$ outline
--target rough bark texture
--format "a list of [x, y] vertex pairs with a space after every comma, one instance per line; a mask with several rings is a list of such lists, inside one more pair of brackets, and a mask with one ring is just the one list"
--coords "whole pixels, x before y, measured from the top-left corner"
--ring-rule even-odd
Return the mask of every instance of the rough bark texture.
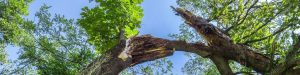
[[[174, 8], [178, 15], [182, 17], [188, 25], [195, 29], [199, 34], [203, 36], [208, 43], [208, 45], [201, 43], [188, 43], [184, 41], [170, 40], [160, 38], [156, 38], [149, 35], [145, 35], [131, 38], [119, 43], [117, 46], [110, 50], [90, 64], [87, 68], [83, 70], [83, 74], [102, 75], [116, 75], [124, 69], [144, 62], [149, 61], [160, 58], [166, 57], [172, 55], [176, 51], [182, 51], [195, 53], [201, 56], [206, 58], [210, 58], [215, 64], [222, 75], [230, 75], [234, 74], [230, 68], [227, 60], [233, 60], [243, 65], [254, 69], [254, 70], [263, 74], [269, 72], [270, 64], [272, 63], [269, 58], [252, 50], [248, 47], [244, 45], [232, 43], [230, 38], [225, 34], [218, 28], [209, 23], [207, 20], [195, 15], [184, 9], [180, 8]], [[294, 69], [289, 67], [284, 70], [280, 74], [300, 74], [298, 69]], [[294, 61], [293, 65], [298, 65], [300, 61]]]

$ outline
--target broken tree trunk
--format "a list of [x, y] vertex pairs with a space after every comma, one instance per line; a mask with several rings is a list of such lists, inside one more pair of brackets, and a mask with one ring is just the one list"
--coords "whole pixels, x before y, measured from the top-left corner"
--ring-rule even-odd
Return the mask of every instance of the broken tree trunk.
[[[210, 58], [215, 64], [222, 75], [230, 75], [234, 74], [229, 67], [228, 60], [233, 60], [245, 66], [252, 68], [256, 71], [263, 74], [269, 72], [270, 64], [272, 63], [269, 58], [252, 50], [248, 47], [244, 45], [236, 44], [232, 43], [230, 38], [225, 34], [218, 28], [209, 23], [207, 20], [195, 15], [184, 9], [180, 8], [174, 8], [178, 15], [182, 17], [188, 25], [195, 29], [199, 34], [203, 36], [208, 43], [208, 46], [203, 43], [188, 43], [184, 41], [174, 40], [169, 40], [160, 38], [156, 38], [149, 35], [144, 35], [136, 37], [133, 37], [129, 39], [119, 42], [119, 44], [99, 57], [85, 68], [82, 73], [84, 74], [101, 75], [116, 75], [120, 72], [126, 68], [145, 62], [165, 57], [172, 55], [176, 51], [182, 51], [194, 53], [199, 55], [205, 58]], [[292, 69], [290, 68], [284, 72], [288, 74], [300, 74], [298, 69]]]

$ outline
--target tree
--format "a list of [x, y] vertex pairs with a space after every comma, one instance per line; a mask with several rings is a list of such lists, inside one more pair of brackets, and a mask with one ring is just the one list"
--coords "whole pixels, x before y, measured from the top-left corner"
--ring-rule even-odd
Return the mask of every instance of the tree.
[[20, 54], [19, 59], [22, 60], [22, 65], [30, 65], [34, 66], [37, 70], [38, 74], [62, 74], [71, 75], [79, 73], [80, 69], [84, 66], [94, 58], [95, 54], [92, 50], [91, 45], [87, 43], [86, 34], [86, 33], [82, 31], [84, 30], [74, 23], [74, 19], [67, 19], [60, 15], [56, 14], [55, 14], [53, 18], [50, 17], [52, 17], [48, 10], [51, 7], [45, 5], [40, 8], [40, 10], [34, 15], [38, 18], [38, 22], [34, 24], [35, 28], [35, 32], [30, 32], [32, 39], [33, 44], [27, 45], [25, 44], [20, 47], [24, 50]]
[[[3, 74], [9, 74], [7, 75], [14, 74], [56, 74], [73, 75], [79, 73], [82, 67], [86, 66], [95, 56], [91, 45], [87, 43], [87, 38], [86, 34], [83, 29], [78, 26], [74, 21], [74, 19], [66, 19], [64, 16], [56, 14], [53, 17], [47, 10], [51, 7], [44, 4], [40, 9], [35, 15], [37, 17], [37, 21], [33, 21], [27, 20], [19, 24], [16, 24], [16, 27], [20, 27], [20, 31], [24, 34], [18, 34], [17, 38], [5, 41], [12, 42], [16, 43], [16, 46], [20, 47], [20, 55], [18, 60], [6, 63], [2, 65], [0, 73]], [[10, 26], [2, 28], [9, 30]], [[20, 39], [20, 42], [13, 42], [18, 39]], [[21, 28], [23, 24], [28, 26]], [[11, 31], [17, 31], [17, 29]], [[15, 36], [9, 36], [10, 38]], [[23, 20], [23, 18], [20, 19]]]
[[[25, 32], [25, 29], [30, 29], [30, 25], [26, 24], [26, 21], [21, 17], [28, 14], [27, 10], [28, 8], [28, 4], [32, 1], [30, 0], [1, 0], [0, 3], [0, 40], [0, 64], [6, 63], [7, 61], [6, 57], [6, 53], [4, 49], [8, 44], [13, 44], [18, 45], [18, 43], [25, 40], [29, 38], [22, 38], [22, 36], [29, 34]], [[23, 40], [18, 40], [16, 39], [21, 39], [19, 38], [25, 39]]]
[[[252, 73], [252, 70], [259, 73], [266, 74], [294, 74], [298, 74], [300, 71], [298, 67], [299, 63], [299, 51], [300, 37], [295, 33], [299, 27], [299, 1], [288, 0], [276, 1], [264, 1], [253, 0], [255, 1], [248, 0], [244, 1], [242, 0], [236, 1], [202, 0], [178, 0], [178, 4], [183, 8], [173, 8], [177, 15], [178, 15], [184, 19], [186, 24], [195, 30], [206, 42], [188, 42], [184, 40], [170, 40], [154, 37], [150, 35], [145, 35], [128, 38], [127, 40], [122, 39], [113, 47], [103, 53], [82, 72], [85, 74], [96, 74], [113, 75], [117, 74], [124, 69], [135, 65], [141, 63], [169, 56], [175, 51], [182, 51], [195, 53], [205, 58], [209, 58], [216, 66], [221, 75], [230, 75], [234, 74], [229, 65], [229, 61], [233, 61], [251, 69], [250, 72], [234, 72], [237, 73]], [[201, 13], [198, 15], [192, 14], [194, 13]], [[90, 28], [84, 28], [87, 30]]]
[[[178, 40], [172, 40], [154, 37], [150, 35], [145, 35], [137, 36], [141, 21], [142, 15], [142, 10], [140, 6], [141, 0], [96, 0], [99, 4], [94, 8], [83, 8], [82, 17], [75, 23], [73, 19], [66, 19], [60, 15], [51, 16], [48, 12], [49, 6], [43, 6], [36, 15], [38, 22], [27, 20], [21, 17], [27, 14], [27, 8], [30, 1], [20, 0], [2, 0], [0, 6], [0, 22], [0, 40], [1, 48], [0, 59], [3, 63], [5, 55], [3, 48], [9, 44], [18, 46], [22, 49], [18, 66], [24, 66], [10, 72], [3, 72], [10, 74], [22, 74], [34, 70], [39, 74], [75, 74], [79, 73], [86, 74], [117, 75], [123, 70], [138, 64], [172, 55], [176, 51], [183, 51], [193, 53], [209, 60], [194, 60], [192, 63], [187, 63], [186, 68], [193, 66], [202, 65], [201, 62], [211, 60], [215, 67], [205, 73], [210, 74], [217, 71], [223, 75], [230, 75], [242, 73], [250, 74], [257, 73], [275, 75], [295, 75], [300, 73], [299, 63], [300, 64], [299, 56], [300, 42], [299, 29], [299, 18], [300, 14], [299, 9], [299, 1], [295, 0], [262, 1], [254, 0], [177, 0], [179, 7], [171, 7], [175, 12], [175, 14], [183, 18], [185, 24], [182, 24], [181, 33], [173, 35]], [[141, 69], [146, 72], [151, 71], [151, 67]], [[196, 72], [188, 72], [191, 70], [185, 69], [190, 75]], [[92, 46], [95, 46], [95, 52], [93, 52]], [[98, 58], [94, 58], [97, 53]], [[31, 70], [24, 70], [27, 68]]]

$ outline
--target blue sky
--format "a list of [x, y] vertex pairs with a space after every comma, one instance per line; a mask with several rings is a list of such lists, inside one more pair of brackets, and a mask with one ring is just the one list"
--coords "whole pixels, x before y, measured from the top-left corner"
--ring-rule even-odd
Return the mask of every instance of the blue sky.
[[[141, 35], [144, 34], [150, 34], [153, 36], [162, 38], [171, 39], [171, 38], [167, 36], [172, 33], [179, 33], [179, 25], [183, 22], [179, 16], [176, 16], [172, 9], [171, 10], [170, 6], [177, 6], [176, 1], [177, 0], [144, 0], [144, 2], [142, 4], [144, 16], [142, 20], [142, 22], [140, 30], [139, 30]], [[174, 53], [173, 56], [168, 57], [173, 63], [173, 68], [172, 70], [173, 74], [178, 75], [182, 75], [181, 69], [184, 65], [185, 63], [188, 59], [189, 58], [184, 55], [184, 52], [178, 52], [178, 51]]]
[[[177, 17], [170, 7], [171, 6], [177, 6], [176, 4], [176, 0], [144, 0], [144, 1], [141, 5], [143, 8], [144, 12], [144, 18], [143, 16], [142, 21], [141, 28], [138, 30], [140, 31], [140, 35], [146, 34], [150, 34], [156, 37], [171, 39], [171, 38], [167, 36], [172, 33], [179, 33], [179, 25], [184, 22], [182, 20], [178, 15]], [[39, 10], [39, 9], [44, 3], [50, 6], [52, 6], [49, 11], [53, 14], [59, 14], [63, 15], [67, 18], [72, 18], [76, 19], [81, 17], [80, 16], [81, 8], [85, 6], [92, 7], [96, 4], [94, 3], [89, 3], [88, 0], [39, 0], [35, 0], [34, 2], [30, 4], [29, 11], [30, 15], [26, 17], [32, 20], [35, 20], [34, 16], [35, 12]], [[172, 55], [174, 56], [167, 57], [173, 62], [173, 66], [174, 68], [172, 70], [174, 75], [182, 75], [181, 69], [184, 65], [184, 64], [188, 59], [189, 58], [184, 55], [184, 52], [176, 52]], [[6, 49], [9, 55], [8, 58], [14, 60], [18, 57], [18, 47], [8, 46]]]

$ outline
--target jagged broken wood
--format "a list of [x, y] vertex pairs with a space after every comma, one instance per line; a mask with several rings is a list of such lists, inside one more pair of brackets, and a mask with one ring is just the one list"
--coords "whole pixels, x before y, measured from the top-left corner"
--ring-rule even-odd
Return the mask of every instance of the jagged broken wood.
[[[99, 57], [82, 71], [83, 74], [102, 75], [116, 75], [120, 72], [126, 68], [145, 62], [165, 57], [172, 55], [176, 51], [183, 51], [188, 52], [195, 53], [203, 57], [212, 59], [219, 71], [223, 75], [233, 75], [228, 63], [228, 60], [233, 60], [247, 67], [253, 68], [256, 71], [263, 74], [270, 71], [271, 59], [263, 55], [252, 50], [247, 46], [240, 44], [234, 44], [231, 40], [227, 35], [223, 33], [223, 31], [218, 28], [214, 26], [205, 19], [201, 17], [197, 16], [186, 10], [181, 8], [173, 8], [176, 13], [184, 19], [186, 23], [197, 31], [199, 35], [204, 37], [208, 44], [200, 43], [188, 43], [184, 41], [174, 40], [170, 40], [159, 38], [154, 37], [150, 35], [144, 35], [130, 38], [130, 39], [120, 41], [119, 44]], [[288, 68], [280, 74], [300, 74], [300, 69], [295, 69]], [[292, 64], [295, 65], [299, 65], [299, 61]]]

